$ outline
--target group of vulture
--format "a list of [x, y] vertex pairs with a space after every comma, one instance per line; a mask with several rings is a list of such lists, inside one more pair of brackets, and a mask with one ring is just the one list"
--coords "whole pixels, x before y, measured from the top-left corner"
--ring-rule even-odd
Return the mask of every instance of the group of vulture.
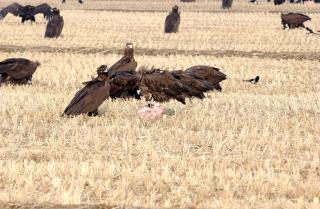
[[12, 4], [4, 8], [0, 11], [0, 20], [4, 18], [8, 13], [10, 13], [15, 16], [17, 16], [21, 18], [21, 22], [23, 23], [28, 20], [32, 21], [30, 22], [35, 22], [35, 15], [39, 14], [43, 14], [44, 18], [48, 21], [45, 32], [45, 37], [48, 38], [57, 38], [61, 33], [63, 28], [64, 22], [63, 18], [60, 14], [60, 10], [59, 9], [50, 7], [47, 3], [39, 4], [41, 5], [35, 6], [29, 5], [23, 6], [17, 3], [12, 3]]
[[[304, 28], [310, 33], [319, 35], [320, 34], [314, 32], [311, 28], [305, 26], [304, 23], [305, 22], [312, 19], [308, 16], [300, 13], [292, 13], [282, 14], [281, 12], [281, 23], [283, 27], [284, 31], [286, 29]], [[176, 4], [172, 9], [172, 10], [166, 18], [165, 21], [165, 27], [164, 32], [167, 33], [177, 33], [179, 28], [180, 22], [180, 13], [179, 8]]]
[[[89, 81], [83, 83], [84, 87], [77, 92], [74, 97], [64, 111], [62, 115], [68, 115], [73, 116], [83, 114], [87, 114], [90, 116], [94, 116], [98, 114], [98, 108], [107, 98], [116, 99], [140, 99], [144, 98], [150, 108], [156, 103], [166, 102], [170, 100], [176, 100], [184, 104], [186, 103], [186, 98], [197, 98], [201, 99], [205, 98], [205, 92], [216, 90], [221, 92], [220, 82], [226, 79], [226, 75], [217, 68], [209, 66], [202, 65], [190, 67], [186, 70], [180, 70], [168, 71], [155, 68], [148, 69], [145, 67], [141, 67], [137, 70], [137, 63], [134, 58], [134, 52], [132, 43], [127, 43], [125, 48], [123, 57], [109, 68], [105, 65], [100, 66], [97, 70], [97, 77]], [[23, 58], [12, 58], [0, 62], [0, 86], [3, 84], [32, 84], [32, 75], [40, 64]]]

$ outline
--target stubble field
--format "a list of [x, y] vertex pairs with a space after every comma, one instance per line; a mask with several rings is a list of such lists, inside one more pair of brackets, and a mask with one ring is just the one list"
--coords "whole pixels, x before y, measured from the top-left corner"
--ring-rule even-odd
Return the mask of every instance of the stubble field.
[[[219, 2], [203, 1], [193, 4], [181, 4], [176, 1], [88, 1], [81, 6], [72, 1], [62, 6], [56, 1], [47, 1], [61, 8], [65, 23], [63, 37], [53, 40], [43, 39], [46, 22], [39, 14], [36, 24], [20, 24], [20, 19], [8, 15], [0, 24], [0, 60], [12, 57], [22, 57], [40, 61], [41, 65], [34, 75], [32, 86], [0, 86], [0, 208], [11, 208], [17, 204], [26, 208], [61, 208], [50, 204], [69, 205], [80, 204], [79, 208], [99, 208], [104, 206], [85, 206], [95, 204], [115, 205], [123, 207], [174, 208], [182, 207], [215, 208], [319, 208], [320, 188], [320, 36], [307, 34], [304, 30], [282, 31], [279, 11], [303, 11], [313, 19], [306, 24], [316, 30], [320, 30], [319, 6], [285, 4], [279, 8], [265, 2], [258, 5], [249, 5], [245, 1], [236, 2], [229, 12], [221, 11]], [[92, 118], [81, 116], [74, 118], [62, 118], [61, 114], [77, 90], [82, 87], [82, 82], [91, 79], [97, 67], [103, 64], [110, 66], [120, 58], [126, 42], [133, 42], [138, 66], [153, 66], [167, 70], [184, 69], [193, 65], [204, 64], [220, 68], [228, 77], [222, 84], [223, 92], [212, 92], [205, 100], [189, 100], [185, 106], [173, 101], [163, 105], [176, 110], [176, 114], [153, 122], [139, 120], [136, 111], [144, 105], [143, 101], [126, 100], [107, 101], [99, 108], [100, 116]], [[182, 9], [179, 34], [163, 34], [163, 25], [165, 17], [173, 4], [180, 4]], [[241, 81], [260, 74], [261, 80], [256, 86]], [[0, 2], [0, 9], [11, 1]], [[23, 3], [32, 1], [17, 1]]]

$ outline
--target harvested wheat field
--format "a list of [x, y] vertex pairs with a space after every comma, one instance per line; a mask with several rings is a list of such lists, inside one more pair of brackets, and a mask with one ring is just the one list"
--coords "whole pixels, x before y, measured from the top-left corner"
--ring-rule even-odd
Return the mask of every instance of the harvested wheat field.
[[[53, 209], [68, 208], [73, 209], [132, 208], [305, 208], [319, 209], [320, 203], [320, 36], [306, 33], [303, 29], [283, 31], [279, 12], [300, 11], [313, 18], [305, 24], [316, 31], [320, 29], [320, 5], [285, 4], [278, 7], [264, 1], [256, 5], [241, 0], [235, 1], [231, 10], [223, 12], [219, 1], [204, 0], [189, 4], [166, 0], [116, 1], [88, 0], [82, 5], [70, 0], [62, 6], [60, 1], [48, 0], [49, 4], [59, 7], [65, 22], [63, 36], [56, 39], [43, 39], [46, 23], [41, 15], [36, 16], [36, 24], [28, 22], [22, 25], [19, 18], [9, 15], [0, 22], [0, 61], [12, 57], [22, 57], [39, 61], [41, 65], [33, 76], [33, 86], [0, 86], [0, 208], [11, 209]], [[59, 117], [83, 82], [91, 79], [95, 74], [97, 67], [103, 64], [110, 66], [121, 57], [126, 42], [133, 42], [138, 66], [153, 66], [168, 70], [186, 69], [191, 66], [203, 64], [217, 67], [228, 76], [222, 83], [223, 92], [211, 92], [205, 100], [187, 100], [186, 106], [174, 101], [162, 104], [175, 110], [177, 114], [154, 121], [141, 120], [137, 116], [138, 109], [145, 105], [145, 101], [131, 100], [106, 100], [99, 109], [100, 117], [81, 116], [72, 118]], [[181, 6], [181, 23], [178, 34], [163, 34], [164, 20], [174, 3]], [[241, 81], [260, 75], [260, 82], [255, 85]], [[1, 0], [0, 9], [13, 1]], [[36, 4], [44, 1], [17, 1]]]

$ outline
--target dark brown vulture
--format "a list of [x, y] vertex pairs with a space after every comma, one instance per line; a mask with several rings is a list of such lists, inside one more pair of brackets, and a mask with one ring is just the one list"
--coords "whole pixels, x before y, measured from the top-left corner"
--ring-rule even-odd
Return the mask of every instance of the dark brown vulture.
[[178, 11], [179, 9], [177, 5], [175, 5], [172, 9], [171, 13], [166, 17], [165, 22], [165, 33], [177, 33], [180, 23], [180, 12]]
[[57, 8], [53, 8], [52, 11], [53, 15], [48, 22], [46, 27], [45, 36], [47, 38], [55, 38], [59, 37], [62, 31], [64, 25], [64, 21], [62, 16], [60, 16], [60, 12]]
[[186, 72], [189, 72], [196, 76], [204, 79], [211, 83], [216, 90], [221, 91], [222, 89], [220, 85], [220, 82], [226, 79], [226, 75], [223, 73], [217, 68], [209, 66], [201, 65], [197, 65], [199, 66], [194, 66], [187, 69]]
[[286, 1], [284, 0], [274, 0], [274, 5], [280, 5], [284, 3]]
[[27, 59], [21, 58], [10, 58], [0, 62], [0, 85], [2, 84], [1, 83], [22, 84], [32, 84], [32, 76], [35, 71], [40, 64], [39, 62], [34, 62]]
[[285, 30], [287, 26], [289, 29], [293, 29], [296, 28], [301, 27], [305, 28], [304, 23], [305, 22], [312, 19], [308, 16], [303, 14], [297, 13], [289, 13], [285, 14], [281, 14], [281, 22]]
[[69, 115], [73, 116], [83, 114], [87, 114], [90, 116], [96, 116], [98, 113], [98, 108], [109, 96], [110, 87], [107, 76], [108, 70], [107, 66], [101, 65], [97, 70], [98, 77], [92, 80], [93, 81], [86, 82], [86, 85], [82, 89], [77, 92], [72, 100], [69, 104], [64, 111], [63, 115]]
[[0, 11], [0, 19], [2, 19], [9, 13], [13, 14], [14, 16], [18, 16], [22, 18], [21, 22], [23, 23], [27, 20], [30, 20], [31, 22], [35, 22], [35, 18], [34, 16], [41, 13], [44, 15], [44, 18], [49, 19], [51, 18], [53, 14], [51, 10], [52, 9], [48, 4], [44, 3], [39, 5], [35, 7], [30, 5], [22, 6], [21, 5], [17, 3], [14, 3], [4, 8]]
[[225, 9], [230, 9], [232, 6], [233, 0], [222, 0], [222, 8]]
[[319, 35], [318, 33], [314, 33], [314, 31], [310, 28], [305, 26], [304, 23], [305, 22], [312, 19], [308, 16], [303, 14], [297, 13], [290, 13], [286, 14], [281, 14], [281, 22], [283, 26], [283, 29], [289, 28], [287, 29], [293, 29], [301, 27], [304, 28], [310, 33], [314, 34]]
[[109, 75], [112, 75], [112, 73], [117, 72], [123, 71], [128, 72], [133, 72], [136, 70], [137, 64], [137, 63], [134, 58], [134, 53], [133, 44], [131, 43], [127, 43], [125, 48], [123, 57], [113, 65], [110, 67], [109, 71]]

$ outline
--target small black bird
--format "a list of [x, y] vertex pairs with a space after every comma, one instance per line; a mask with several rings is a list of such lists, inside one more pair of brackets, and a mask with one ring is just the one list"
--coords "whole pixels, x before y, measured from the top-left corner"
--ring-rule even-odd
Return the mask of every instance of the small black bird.
[[249, 82], [253, 84], [257, 84], [259, 80], [259, 76], [256, 76], [255, 78], [247, 80], [242, 80], [245, 82]]
[[257, 4], [258, 3], [257, 0], [249, 0], [248, 3], [252, 3]]

